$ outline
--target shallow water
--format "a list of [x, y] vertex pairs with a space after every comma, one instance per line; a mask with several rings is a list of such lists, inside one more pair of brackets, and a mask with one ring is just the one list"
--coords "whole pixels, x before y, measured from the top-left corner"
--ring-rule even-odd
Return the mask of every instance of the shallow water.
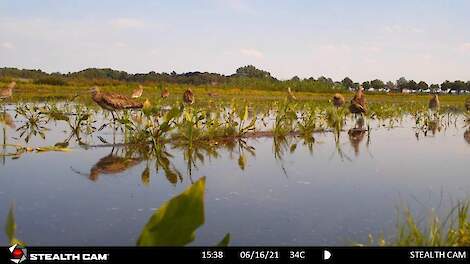
[[[0, 160], [0, 223], [5, 220], [10, 206], [14, 202], [18, 238], [30, 245], [134, 245], [143, 227], [155, 210], [165, 201], [180, 193], [188, 186], [202, 176], [206, 176], [205, 223], [197, 232], [193, 245], [215, 245], [227, 232], [231, 233], [231, 245], [348, 245], [353, 242], [367, 242], [368, 234], [393, 234], [397, 215], [396, 208], [406, 204], [418, 217], [426, 217], [431, 208], [444, 212], [456, 204], [456, 200], [468, 198], [470, 187], [469, 167], [470, 145], [464, 139], [465, 128], [462, 116], [453, 124], [433, 133], [416, 137], [413, 120], [407, 116], [393, 128], [379, 125], [376, 121], [370, 121], [372, 129], [369, 135], [351, 138], [346, 131], [341, 132], [338, 146], [332, 133], [314, 133], [315, 142], [311, 151], [300, 138], [289, 138], [281, 154], [275, 154], [273, 138], [247, 139], [247, 144], [255, 149], [253, 155], [246, 150], [242, 151], [246, 159], [244, 171], [239, 164], [240, 148], [217, 148], [217, 156], [205, 156], [204, 162], [196, 161], [189, 175], [183, 149], [170, 148], [172, 166], [181, 173], [183, 179], [174, 184], [169, 181], [162, 170], [156, 171], [154, 160], [136, 159], [123, 171], [113, 174], [100, 173], [97, 163], [105, 157], [117, 159], [128, 150], [108, 147], [83, 148], [79, 146], [72, 134], [69, 152], [25, 153], [17, 159], [6, 157]], [[15, 128], [0, 123], [0, 129], [5, 128], [7, 143], [35, 146], [48, 146], [67, 139], [71, 131], [64, 122], [49, 121], [45, 126], [44, 139], [39, 135], [31, 136], [28, 144], [17, 130], [26, 121], [18, 116], [14, 122]], [[123, 140], [121, 134], [107, 128], [81, 139], [90, 143], [99, 144], [98, 134], [108, 142]], [[150, 181], [146, 186], [140, 176], [148, 165], [151, 170]], [[14, 117], [14, 106], [7, 106], [7, 113]], [[8, 244], [5, 234], [0, 236], [0, 244]]]

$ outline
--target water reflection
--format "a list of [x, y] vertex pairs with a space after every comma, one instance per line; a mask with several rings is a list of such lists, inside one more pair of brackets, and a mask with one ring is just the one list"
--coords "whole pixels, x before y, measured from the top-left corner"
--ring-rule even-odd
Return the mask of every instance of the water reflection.
[[[461, 148], [456, 155], [455, 148], [463, 146], [462, 137], [470, 144], [470, 127], [460, 131], [463, 119], [459, 116], [405, 116], [398, 126], [382, 127], [386, 121], [371, 117], [351, 119], [332, 111], [329, 123], [314, 114], [304, 116], [301, 129], [297, 121], [290, 121], [280, 127], [281, 135], [273, 133], [270, 116], [260, 116], [259, 121], [265, 120], [268, 124], [241, 136], [220, 137], [219, 127], [227, 126], [225, 131], [237, 131], [235, 124], [237, 120], [225, 123], [214, 116], [190, 127], [176, 117], [175, 122], [165, 122], [165, 117], [154, 117], [153, 130], [144, 130], [149, 120], [144, 116], [133, 117], [133, 123], [115, 124], [121, 129], [114, 145], [109, 139], [114, 131], [107, 127], [95, 129], [110, 120], [103, 112], [78, 111], [73, 105], [63, 113], [52, 113], [41, 110], [47, 122], [45, 137], [33, 136], [26, 146], [46, 146], [71, 147], [71, 154], [51, 154], [37, 155], [36, 151], [23, 153], [26, 157], [1, 167], [0, 184], [5, 187], [0, 192], [13, 197], [27, 190], [31, 195], [22, 195], [23, 202], [18, 220], [36, 217], [43, 226], [44, 238], [34, 232], [27, 240], [35, 243], [56, 244], [104, 244], [112, 242], [121, 245], [134, 243], [146, 220], [149, 224], [149, 232], [154, 230], [150, 219], [161, 204], [182, 191], [199, 175], [208, 175], [207, 196], [204, 201], [209, 225], [198, 227], [196, 245], [213, 245], [228, 231], [235, 233], [236, 244], [344, 244], [344, 238], [361, 238], [393, 223], [386, 222], [393, 218], [396, 190], [421, 198], [426, 196], [428, 186], [438, 190], [442, 185], [456, 193], [468, 187], [465, 166], [468, 148]], [[443, 155], [453, 155], [450, 165], [454, 172], [444, 179], [442, 175], [446, 173], [436, 160]], [[24, 142], [17, 137], [21, 132], [2, 122], [7, 140], [19, 144]], [[14, 125], [21, 126], [32, 121], [20, 115], [14, 119], [14, 112], [9, 112]], [[21, 236], [39, 228], [33, 224], [23, 222]], [[420, 136], [436, 134], [417, 143], [410, 132], [419, 131]], [[80, 233], [75, 228], [76, 215], [94, 215], [86, 219], [80, 218]], [[166, 125], [177, 127], [161, 137], [155, 137], [155, 130], [168, 131]], [[69, 174], [71, 164], [82, 177], [62, 177]], [[332, 160], [327, 157], [336, 148], [342, 159]], [[62, 212], [50, 221], [54, 227], [48, 227], [49, 219], [45, 215], [57, 214], [52, 209]], [[367, 158], [367, 151], [373, 147], [374, 159]], [[117, 174], [136, 174], [131, 177], [122, 177], [115, 181]], [[178, 135], [179, 129], [188, 135], [184, 140]], [[168, 220], [170, 227], [183, 218]], [[351, 160], [346, 154], [354, 155], [362, 160]], [[366, 235], [351, 236], [366, 229]], [[369, 141], [373, 126], [374, 143]], [[397, 175], [413, 175], [405, 180]], [[189, 222], [193, 220], [194, 213], [189, 213]], [[106, 182], [105, 187], [94, 182]], [[390, 152], [391, 146], [400, 150]], [[361, 177], [342, 177], [351, 174]], [[148, 142], [151, 135], [156, 142]], [[118, 232], [127, 228], [130, 232]], [[206, 115], [197, 115], [198, 120]], [[443, 133], [447, 129], [452, 133]], [[350, 215], [346, 221], [344, 215]]]
[[102, 158], [96, 163], [94, 165], [90, 170], [88, 177], [92, 181], [96, 182], [101, 174], [112, 175], [121, 173], [131, 168], [140, 163], [143, 159], [139, 157], [132, 157], [131, 155], [127, 155], [124, 148], [122, 149], [124, 153], [119, 154], [114, 152], [114, 147], [111, 152], [111, 153]]
[[360, 153], [359, 152], [360, 144], [363, 140], [365, 136], [367, 131], [363, 129], [357, 128], [353, 128], [348, 131], [348, 134], [350, 143], [354, 150], [355, 155], [358, 156], [359, 156]]

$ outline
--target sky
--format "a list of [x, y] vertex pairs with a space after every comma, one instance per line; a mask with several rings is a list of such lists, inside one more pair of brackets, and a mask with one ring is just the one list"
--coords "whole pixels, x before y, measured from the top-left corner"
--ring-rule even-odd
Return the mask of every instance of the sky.
[[325, 76], [340, 80], [347, 76], [359, 82], [375, 79], [395, 80], [402, 76], [408, 79], [423, 80], [429, 83], [440, 83], [446, 80], [470, 80], [470, 0], [433, 0], [357, 1], [273, 0], [266, 1], [250, 0], [146, 1], [97, 0], [0, 0], [0, 67], [14, 67], [66, 73], [92, 67], [117, 69], [132, 73], [153, 71], [160, 72], [172, 72], [204, 71], [232, 74], [238, 67], [250, 64], [268, 71], [278, 79], [289, 79], [296, 75], [302, 78]]

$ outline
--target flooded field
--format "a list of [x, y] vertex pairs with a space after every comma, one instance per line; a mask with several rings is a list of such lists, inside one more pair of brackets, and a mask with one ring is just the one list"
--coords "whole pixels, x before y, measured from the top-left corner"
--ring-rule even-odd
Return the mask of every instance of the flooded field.
[[[470, 152], [470, 131], [465, 112], [450, 110], [432, 113], [423, 107], [405, 108], [377, 105], [365, 117], [349, 114], [346, 109], [283, 101], [258, 107], [242, 102], [196, 106], [145, 104], [142, 111], [119, 112], [114, 121], [110, 113], [86, 104], [61, 102], [49, 103], [26, 102], [2, 105], [1, 124], [2, 147], [0, 161], [0, 221], [7, 221], [9, 209], [14, 207], [17, 238], [29, 245], [134, 245], [154, 230], [147, 224], [166, 201], [171, 200], [165, 224], [160, 223], [159, 228], [178, 229], [178, 234], [195, 230], [195, 238], [182, 239], [192, 245], [214, 246], [230, 233], [230, 245], [348, 245], [368, 242], [369, 234], [391, 236], [396, 232], [397, 208], [408, 207], [419, 222], [424, 222], [431, 212], [445, 213], [469, 197], [470, 183], [468, 164]], [[179, 195], [186, 190], [192, 191], [193, 182], [202, 188], [201, 204], [185, 204]], [[7, 235], [1, 235], [0, 242], [5, 245], [9, 243]], [[178, 243], [162, 240], [162, 244]]]

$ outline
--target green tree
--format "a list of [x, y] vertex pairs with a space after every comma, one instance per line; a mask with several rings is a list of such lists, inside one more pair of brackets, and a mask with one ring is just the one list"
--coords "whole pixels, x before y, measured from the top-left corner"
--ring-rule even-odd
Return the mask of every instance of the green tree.
[[341, 82], [344, 87], [345, 88], [347, 89], [355, 87], [354, 86], [354, 82], [349, 77], [345, 77]]
[[256, 68], [256, 67], [252, 65], [249, 65], [238, 68], [236, 71], [236, 76], [246, 77], [257, 78], [271, 78], [271, 74], [269, 72], [262, 70]]
[[300, 81], [300, 78], [297, 76], [295, 76], [291, 78], [291, 81], [298, 82]]
[[370, 88], [371, 86], [370, 82], [368, 81], [366, 81], [362, 83], [363, 88], [366, 90]]
[[391, 81], [387, 81], [386, 85], [385, 83], [385, 88], [392, 90], [396, 89], [396, 85]]
[[418, 85], [417, 84], [414, 80], [409, 80], [411, 81], [408, 81], [407, 85], [406, 85], [408, 89], [412, 90], [416, 90], [418, 89]]
[[419, 89], [424, 90], [428, 89], [428, 84], [426, 82], [422, 81], [421, 81], [417, 84], [418, 88]]
[[370, 84], [371, 84], [371, 88], [372, 87], [375, 89], [383, 89], [385, 85], [384, 82], [378, 79], [374, 79], [376, 80], [372, 80]]
[[431, 90], [433, 92], [437, 91], [440, 87], [438, 84], [431, 84], [429, 87]]
[[397, 87], [401, 92], [404, 89], [408, 89], [408, 82], [405, 77], [401, 77], [397, 80], [396, 84], [397, 82]]

